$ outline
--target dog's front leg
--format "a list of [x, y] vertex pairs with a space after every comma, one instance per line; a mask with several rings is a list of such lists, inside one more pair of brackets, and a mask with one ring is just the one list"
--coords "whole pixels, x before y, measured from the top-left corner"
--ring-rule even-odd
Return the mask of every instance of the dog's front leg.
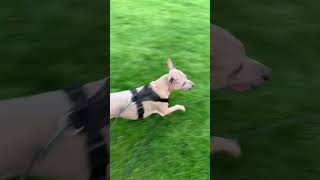
[[162, 108], [159, 114], [162, 116], [165, 116], [170, 114], [174, 112], [179, 110], [184, 111], [185, 111], [185, 107], [181, 105], [175, 105], [171, 107]]
[[211, 153], [213, 154], [221, 152], [225, 152], [235, 157], [239, 157], [241, 154], [241, 150], [240, 146], [237, 141], [220, 137], [213, 136], [212, 138], [211, 136]]

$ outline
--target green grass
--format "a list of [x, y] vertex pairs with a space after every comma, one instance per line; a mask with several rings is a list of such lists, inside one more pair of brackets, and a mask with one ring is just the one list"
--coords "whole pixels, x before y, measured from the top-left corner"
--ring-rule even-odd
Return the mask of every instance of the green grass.
[[67, 0], [69, 1], [57, 0], [46, 1], [38, 0], [32, 1], [20, 0], [18, 1], [5, 1], [1, 2], [0, 11], [0, 24], [1, 28], [0, 33], [0, 98], [3, 99], [14, 97], [24, 96], [63, 88], [71, 85], [75, 82], [86, 82], [104, 78], [107, 70], [107, 47], [106, 5], [107, 1]]
[[105, 6], [105, 2], [90, 2], [83, 0], [78, 0], [64, 1], [60, 0], [46, 1], [38, 0], [31, 2], [23, 0], [21, 1], [6, 1], [1, 4], [0, 17], [0, 23], [1, 27], [0, 36], [0, 74], [1, 72], [0, 80], [1, 84], [0, 93], [0, 98], [6, 98], [37, 93], [59, 88], [66, 86], [75, 81], [82, 81], [84, 82], [105, 77], [107, 69], [106, 52], [106, 45], [107, 29], [105, 20], [106, 16], [106, 10], [100, 6]]
[[111, 91], [114, 92], [138, 87], [158, 78], [167, 72], [166, 59], [171, 56], [177, 68], [185, 72], [189, 78], [195, 82], [196, 86], [192, 91], [174, 92], [170, 99], [171, 106], [179, 103], [186, 106], [186, 112], [178, 112], [164, 118], [157, 115], [153, 115], [144, 120], [138, 121], [129, 121], [121, 118], [115, 123], [111, 130], [111, 179], [158, 179], [209, 179], [209, 147], [210, 121], [209, 116], [210, 112], [209, 97], [210, 80], [209, 41], [209, 1], [205, 0], [185, 1], [181, 0], [175, 1], [143, 1], [111, 0], [111, 65]]
[[320, 176], [319, 164], [320, 160], [319, 152], [320, 148], [320, 98], [319, 94], [320, 84], [319, 42], [320, 34], [320, 13], [317, 8], [320, 2], [314, 0], [308, 1], [270, 1], [264, 0], [260, 1], [248, 0], [243, 1], [232, 0], [228, 1], [215, 1], [213, 6], [214, 22], [231, 31], [245, 44], [247, 52], [250, 56], [269, 66], [273, 71], [273, 77], [271, 81], [266, 83], [264, 87], [255, 91], [246, 92], [241, 94], [227, 91], [216, 91], [214, 97], [214, 115], [216, 119], [214, 126], [216, 130], [215, 134], [223, 136], [236, 137], [242, 145], [243, 155], [240, 159], [229, 158], [225, 156], [216, 156], [214, 163], [214, 179], [231, 180], [247, 179], [245, 180], [295, 179], [318, 180]]

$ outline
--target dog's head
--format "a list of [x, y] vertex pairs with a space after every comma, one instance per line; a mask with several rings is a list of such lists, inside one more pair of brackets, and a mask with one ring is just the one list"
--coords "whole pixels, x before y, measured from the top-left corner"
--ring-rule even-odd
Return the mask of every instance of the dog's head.
[[187, 76], [180, 70], [176, 69], [171, 59], [169, 58], [167, 62], [169, 71], [167, 76], [167, 80], [172, 91], [173, 90], [191, 90], [194, 85], [194, 83], [190, 80], [188, 80]]
[[[248, 57], [246, 54], [244, 46], [241, 41], [236, 38], [231, 34], [220, 27], [211, 24], [210, 30], [211, 36], [211, 50], [210, 54], [211, 58], [211, 78], [213, 81], [211, 89], [216, 89], [228, 87], [238, 91], [242, 91], [250, 89], [253, 87], [257, 87], [261, 85], [264, 81], [269, 79], [271, 75], [270, 69], [264, 65]], [[218, 137], [213, 137], [211, 141], [211, 153], [220, 152], [227, 152], [232, 155], [236, 157], [241, 154], [241, 149], [238, 143], [232, 140]]]
[[269, 68], [262, 64], [248, 57], [246, 54], [244, 46], [240, 41], [231, 34], [220, 27], [211, 24], [211, 60], [212, 64], [211, 71], [211, 78], [213, 81], [212, 85], [214, 89], [216, 89], [228, 87], [234, 90], [241, 91], [247, 90], [256, 87], [260, 86], [264, 81], [269, 79], [271, 75]]

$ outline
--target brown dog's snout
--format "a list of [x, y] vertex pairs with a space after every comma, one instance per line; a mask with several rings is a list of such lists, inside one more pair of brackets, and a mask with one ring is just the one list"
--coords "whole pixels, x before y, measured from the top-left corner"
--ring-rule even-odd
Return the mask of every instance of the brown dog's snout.
[[271, 78], [267, 75], [262, 75], [263, 80], [269, 80]]
[[270, 80], [271, 78], [271, 72], [270, 68], [266, 67], [265, 67], [264, 71], [261, 77], [262, 77], [263, 80]]

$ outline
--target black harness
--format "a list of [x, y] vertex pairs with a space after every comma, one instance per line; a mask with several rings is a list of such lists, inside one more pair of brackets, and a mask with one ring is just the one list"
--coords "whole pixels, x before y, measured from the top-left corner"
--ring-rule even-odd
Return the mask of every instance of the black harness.
[[151, 84], [146, 84], [138, 93], [137, 89], [134, 89], [130, 90], [132, 94], [132, 97], [131, 102], [135, 102], [137, 107], [137, 109], [138, 119], [142, 119], [144, 116], [144, 108], [142, 102], [146, 101], [150, 101], [159, 102], [169, 103], [169, 99], [167, 98], [162, 98], [155, 92], [153, 90], [150, 85]]
[[89, 148], [89, 154], [90, 162], [89, 166], [91, 170], [90, 180], [101, 178], [106, 179], [110, 179], [106, 173], [106, 169], [109, 163], [109, 150], [104, 142], [104, 138], [101, 133], [102, 128], [109, 126], [109, 101], [109, 88], [107, 88], [107, 81], [105, 85], [99, 92], [89, 99], [87, 97], [81, 86], [77, 86], [70, 88], [64, 90], [68, 95], [70, 99], [74, 104], [73, 112], [69, 115], [69, 119], [72, 126], [77, 129], [82, 128], [81, 132], [87, 135], [88, 139], [87, 143]]

